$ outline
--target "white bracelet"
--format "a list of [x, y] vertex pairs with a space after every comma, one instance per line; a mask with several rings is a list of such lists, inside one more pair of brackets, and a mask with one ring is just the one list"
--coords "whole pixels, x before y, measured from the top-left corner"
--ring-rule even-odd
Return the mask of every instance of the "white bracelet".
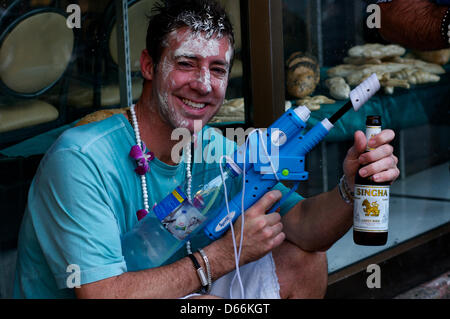
[[198, 250], [204, 261], [206, 266], [207, 274], [207, 280], [208, 284], [207, 285], [207, 289], [206, 293], [209, 294], [211, 290], [212, 280], [211, 275], [211, 271], [209, 262], [208, 258], [203, 250], [204, 249], [198, 249]]
[[353, 205], [354, 201], [354, 197], [353, 193], [350, 189], [346, 181], [345, 176], [344, 174], [341, 178], [338, 186], [339, 192], [343, 200], [348, 204], [349, 204]]

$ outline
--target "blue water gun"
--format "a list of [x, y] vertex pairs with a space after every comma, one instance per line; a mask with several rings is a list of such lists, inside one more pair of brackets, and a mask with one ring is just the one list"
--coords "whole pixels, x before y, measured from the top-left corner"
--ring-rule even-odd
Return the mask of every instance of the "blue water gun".
[[[308, 174], [305, 170], [305, 157], [328, 133], [334, 127], [334, 123], [342, 117], [346, 112], [352, 108], [356, 111], [372, 97], [380, 88], [380, 83], [375, 73], [350, 92], [350, 100], [340, 109], [328, 119], [327, 118], [318, 123], [305, 134], [303, 132], [310, 115], [309, 108], [302, 106], [289, 110], [284, 114], [268, 128], [264, 136], [253, 135], [248, 146], [244, 143], [234, 154], [232, 163], [228, 163], [237, 173], [242, 174], [245, 167], [245, 190], [243, 204], [244, 211], [250, 207], [280, 181], [288, 180], [298, 182], [285, 198], [294, 191], [299, 182], [308, 179]], [[233, 197], [228, 206], [223, 206], [218, 214], [206, 225], [204, 230], [207, 236], [213, 240], [220, 238], [227, 230], [231, 222], [235, 221], [240, 215], [242, 210], [242, 191]], [[283, 198], [271, 211], [275, 211], [282, 203]], [[248, 161], [244, 155], [250, 154]]]

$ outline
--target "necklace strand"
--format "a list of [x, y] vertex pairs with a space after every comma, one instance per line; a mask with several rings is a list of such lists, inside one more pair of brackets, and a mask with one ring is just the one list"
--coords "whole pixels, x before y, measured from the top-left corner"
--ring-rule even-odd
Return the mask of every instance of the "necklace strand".
[[[187, 197], [189, 202], [191, 202], [191, 187], [192, 183], [191, 166], [191, 145], [192, 144], [188, 143], [185, 148], [186, 160], [186, 168], [187, 188], [186, 193], [187, 191]], [[143, 151], [144, 149], [140, 135], [139, 127], [137, 118], [135, 110], [135, 106], [134, 104], [130, 106], [130, 111], [132, 120], [133, 128], [135, 135], [137, 144]], [[146, 174], [140, 176], [141, 180], [141, 184], [143, 197], [144, 209], [149, 213], [148, 194], [146, 178]], [[186, 247], [188, 254], [192, 254], [190, 241], [187, 240]]]
[[[134, 105], [133, 104], [130, 108], [130, 112], [132, 117], [133, 127], [136, 139], [136, 142], [139, 147], [143, 150], [144, 148], [142, 144], [137, 118], [134, 107], [136, 106]], [[141, 180], [141, 184], [143, 196], [143, 200], [144, 208], [148, 213], [149, 211], [148, 196], [146, 178], [146, 174], [140, 176]]]

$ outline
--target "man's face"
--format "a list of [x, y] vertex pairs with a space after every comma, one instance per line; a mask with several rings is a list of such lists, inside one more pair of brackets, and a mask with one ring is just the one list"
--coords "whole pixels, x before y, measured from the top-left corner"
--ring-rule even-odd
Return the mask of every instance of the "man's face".
[[189, 28], [185, 27], [176, 30], [169, 34], [167, 41], [167, 47], [163, 50], [160, 61], [153, 79], [154, 96], [162, 116], [173, 128], [184, 127], [194, 132], [194, 120], [202, 120], [202, 127], [216, 114], [223, 102], [227, 86], [230, 61], [233, 50], [227, 37], [206, 39], [202, 33], [193, 33]]

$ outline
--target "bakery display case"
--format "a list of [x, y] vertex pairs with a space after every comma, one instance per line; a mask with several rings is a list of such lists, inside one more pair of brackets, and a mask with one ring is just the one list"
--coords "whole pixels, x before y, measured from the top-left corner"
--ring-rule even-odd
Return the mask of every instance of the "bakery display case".
[[[417, 51], [383, 39], [376, 28], [369, 28], [367, 7], [374, 1], [342, 1], [328, 0], [306, 1], [283, 0], [283, 20], [284, 56], [286, 75], [286, 98], [293, 106], [306, 105], [311, 111], [311, 118], [308, 124], [312, 126], [333, 114], [348, 101], [350, 91], [374, 72], [380, 81], [382, 89], [357, 112], [348, 112], [338, 121], [319, 147], [309, 154], [306, 160], [311, 177], [300, 192], [311, 196], [333, 188], [343, 173], [341, 165], [348, 148], [352, 146], [353, 135], [356, 130], [364, 130], [366, 115], [381, 115], [383, 127], [394, 130], [396, 137], [393, 143], [396, 155], [399, 159], [400, 178], [391, 186], [390, 203], [389, 237], [386, 246], [368, 247], [354, 245], [351, 230], [327, 252], [329, 260], [330, 284], [337, 286], [341, 290], [330, 290], [330, 296], [342, 296], [343, 278], [354, 276], [370, 263], [379, 263], [406, 252], [417, 246], [448, 233], [450, 220], [449, 167], [448, 138], [450, 131], [448, 116], [450, 102], [450, 49], [434, 51]], [[362, 296], [383, 296], [367, 290], [359, 290]], [[385, 297], [397, 289], [391, 285], [389, 289], [382, 290]], [[416, 268], [414, 274], [426, 274]], [[447, 260], [441, 252], [440, 260]], [[356, 296], [349, 292], [349, 296]]]
[[[368, 14], [366, 10], [369, 2], [363, 1], [294, 1], [284, 0], [283, 4], [284, 56], [286, 63], [286, 99], [291, 101], [293, 105], [307, 105], [312, 111], [311, 125], [331, 115], [348, 100], [350, 90], [360, 83], [372, 73], [376, 73], [382, 86], [381, 91], [357, 113], [348, 112], [326, 138], [326, 142], [345, 142], [351, 140], [353, 131], [364, 128], [365, 116], [372, 113], [382, 115], [384, 127], [394, 129], [398, 133], [397, 142], [403, 141], [410, 130], [443, 131], [448, 130], [446, 119], [449, 97], [449, 63], [450, 54], [449, 49], [431, 52], [418, 52], [384, 40], [375, 29], [369, 29], [367, 25]], [[437, 163], [448, 160], [443, 138], [437, 138], [425, 151], [414, 155], [400, 154], [402, 178], [428, 167], [418, 164], [425, 162], [421, 157], [435, 158]], [[400, 144], [398, 150], [407, 152], [404, 142]], [[324, 185], [323, 190], [328, 189], [329, 185]], [[406, 165], [406, 156], [408, 161], [412, 165]]]

